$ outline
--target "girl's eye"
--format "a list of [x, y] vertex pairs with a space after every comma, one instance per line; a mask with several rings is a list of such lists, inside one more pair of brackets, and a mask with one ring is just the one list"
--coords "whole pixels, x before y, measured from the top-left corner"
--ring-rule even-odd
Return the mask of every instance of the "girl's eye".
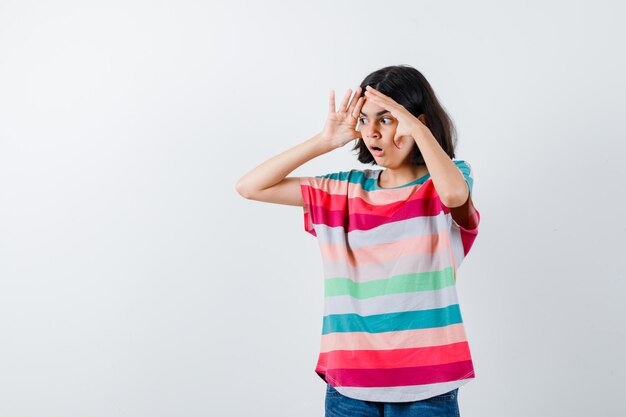
[[[367, 123], [364, 121], [367, 119], [363, 118], [359, 118], [359, 122], [362, 124], [363, 124]], [[387, 124], [391, 123], [393, 120], [391, 118], [387, 117], [386, 117], [381, 120], [389, 120], [389, 123], [385, 123]]]

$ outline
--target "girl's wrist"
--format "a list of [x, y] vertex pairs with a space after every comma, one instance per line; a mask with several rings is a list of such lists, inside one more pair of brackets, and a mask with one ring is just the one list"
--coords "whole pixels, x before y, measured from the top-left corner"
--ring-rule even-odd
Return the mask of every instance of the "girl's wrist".
[[329, 152], [334, 149], [332, 146], [330, 139], [329, 139], [328, 139], [322, 132], [318, 133], [310, 139], [311, 142], [315, 148], [319, 153], [319, 154], [323, 154]]
[[425, 133], [425, 126], [421, 124], [416, 124], [411, 130], [411, 135], [414, 139], [418, 140], [416, 139], [423, 137]]

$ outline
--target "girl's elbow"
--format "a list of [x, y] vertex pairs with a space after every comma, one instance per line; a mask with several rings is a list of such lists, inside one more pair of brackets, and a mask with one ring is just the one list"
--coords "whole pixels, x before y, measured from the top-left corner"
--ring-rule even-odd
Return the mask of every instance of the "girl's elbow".
[[441, 199], [442, 203], [449, 208], [453, 208], [462, 206], [468, 199], [469, 195], [469, 191], [466, 189], [463, 193], [459, 194], [459, 193], [447, 195], [446, 197]]
[[249, 191], [241, 181], [241, 180], [236, 183], [235, 188], [238, 194], [247, 199], [250, 199], [250, 195], [251, 195]]

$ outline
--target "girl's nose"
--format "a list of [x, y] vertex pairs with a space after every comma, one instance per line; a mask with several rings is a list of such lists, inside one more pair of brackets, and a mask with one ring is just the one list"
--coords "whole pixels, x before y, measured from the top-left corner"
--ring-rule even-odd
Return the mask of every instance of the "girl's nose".
[[380, 134], [377, 129], [370, 124], [367, 125], [361, 129], [363, 135], [364, 135], [369, 138], [379, 138]]

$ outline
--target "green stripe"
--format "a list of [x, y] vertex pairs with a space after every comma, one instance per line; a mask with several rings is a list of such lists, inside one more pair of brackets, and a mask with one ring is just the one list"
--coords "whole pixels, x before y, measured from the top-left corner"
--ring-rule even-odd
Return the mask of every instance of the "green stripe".
[[438, 290], [449, 286], [454, 285], [454, 271], [452, 266], [439, 271], [415, 273], [396, 275], [386, 279], [382, 279], [361, 283], [356, 283], [350, 279], [342, 277], [325, 279], [324, 283], [325, 291], [325, 297], [344, 295], [349, 295], [358, 299], [363, 299], [383, 295], [409, 292]]

